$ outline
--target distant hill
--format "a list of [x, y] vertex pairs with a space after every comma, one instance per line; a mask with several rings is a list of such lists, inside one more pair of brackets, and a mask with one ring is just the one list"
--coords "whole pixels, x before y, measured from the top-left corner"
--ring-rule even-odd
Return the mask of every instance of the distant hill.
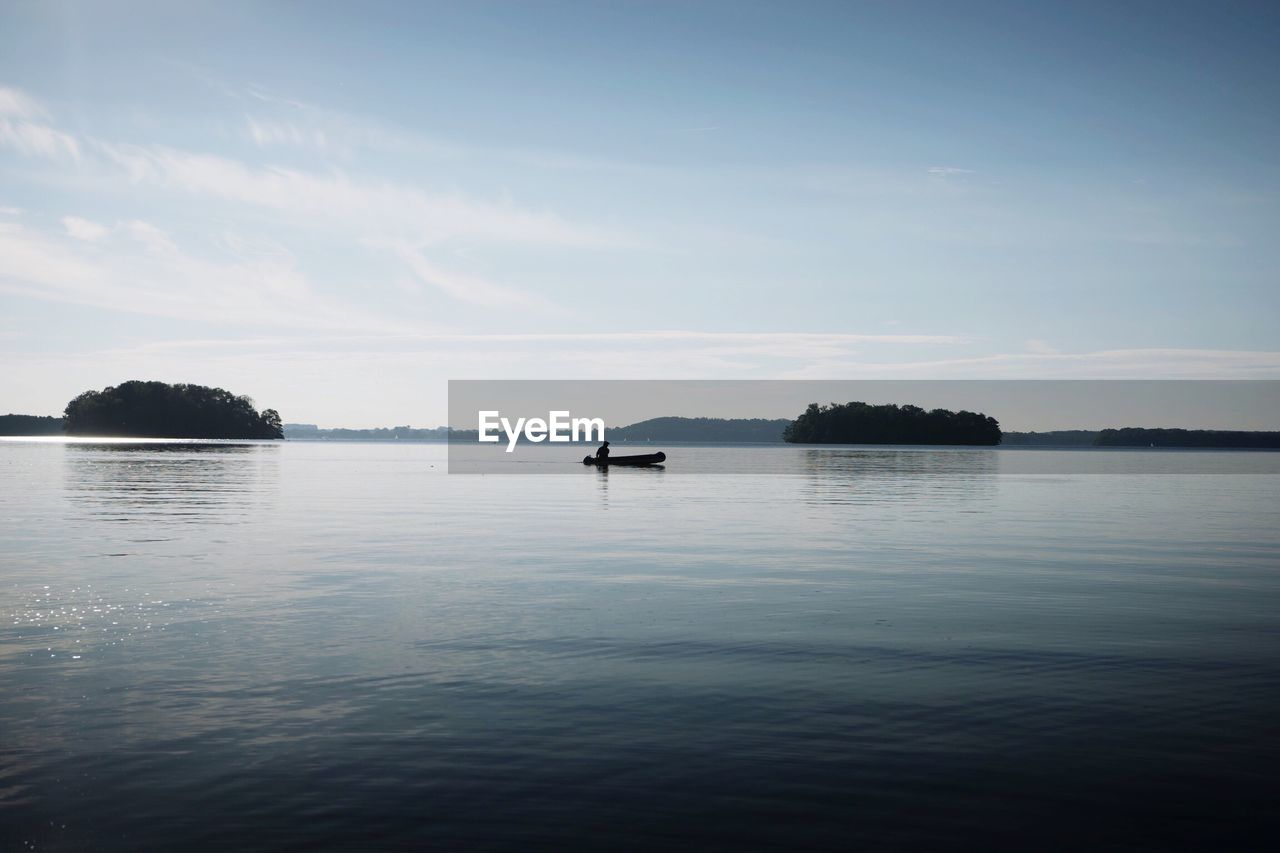
[[610, 441], [634, 443], [643, 442], [705, 442], [780, 443], [783, 439], [783, 431], [792, 421], [785, 419], [739, 419], [660, 417], [639, 422], [623, 427], [610, 428], [607, 432]]
[[62, 435], [64, 422], [62, 418], [47, 416], [39, 416], [16, 414], [0, 415], [0, 435], [13, 436]]

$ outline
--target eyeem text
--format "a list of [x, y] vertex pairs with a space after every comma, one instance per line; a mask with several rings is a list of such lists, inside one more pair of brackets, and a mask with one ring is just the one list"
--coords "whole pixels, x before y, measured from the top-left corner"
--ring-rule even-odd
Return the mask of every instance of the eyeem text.
[[547, 419], [537, 418], [517, 418], [514, 423], [495, 410], [479, 411], [479, 442], [497, 443], [500, 439], [499, 430], [505, 434], [507, 443], [506, 453], [513, 452], [522, 434], [527, 441], [538, 443], [547, 440], [551, 442], [604, 441], [604, 423], [602, 418], [572, 418], [569, 411], [549, 411]]

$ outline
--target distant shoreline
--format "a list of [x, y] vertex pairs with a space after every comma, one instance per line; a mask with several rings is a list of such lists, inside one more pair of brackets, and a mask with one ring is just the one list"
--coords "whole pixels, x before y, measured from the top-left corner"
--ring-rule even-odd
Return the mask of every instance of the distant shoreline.
[[[1132, 427], [1117, 429], [1085, 430], [1005, 431], [998, 445], [969, 445], [892, 443], [858, 444], [819, 444], [797, 443], [797, 446], [930, 447], [967, 446], [993, 446], [1006, 449], [1188, 449], [1280, 450], [1280, 431], [1196, 430]], [[702, 445], [773, 446], [783, 444], [782, 431], [790, 421], [783, 419], [672, 418], [654, 419], [608, 430], [609, 441], [624, 446]], [[448, 427], [418, 428], [407, 426], [368, 429], [322, 428], [315, 425], [285, 423], [282, 430], [286, 441], [312, 443], [328, 442], [383, 443], [475, 443], [475, 430], [451, 431]], [[49, 439], [63, 436], [61, 418], [10, 414], [0, 416], [0, 437]], [[594, 446], [595, 442], [569, 442], [569, 446]], [[127, 435], [109, 437], [114, 440], [127, 439]]]
[[[846, 444], [803, 444], [783, 442], [749, 442], [676, 440], [660, 442], [666, 448], [739, 448], [747, 451], [766, 449], [791, 448], [806, 450], [935, 451], [960, 451], [971, 452], [994, 451], [1020, 453], [1043, 451], [1095, 452], [1108, 453], [1126, 452], [1153, 453], [1272, 453], [1280, 451], [1280, 447], [1220, 447], [1049, 445], [1010, 444], [1000, 445]], [[432, 439], [356, 439], [346, 438], [324, 439], [233, 439], [42, 435], [0, 435], [0, 443], [16, 443], [86, 445], [130, 445], [149, 446], [180, 445], [203, 446], [252, 446], [277, 447], [283, 444], [306, 445], [449, 445], [448, 440]], [[560, 449], [593, 446], [582, 443], [528, 445], [522, 441], [522, 446]], [[654, 447], [658, 442], [610, 441], [620, 447]], [[464, 446], [470, 448], [482, 446], [468, 441]]]

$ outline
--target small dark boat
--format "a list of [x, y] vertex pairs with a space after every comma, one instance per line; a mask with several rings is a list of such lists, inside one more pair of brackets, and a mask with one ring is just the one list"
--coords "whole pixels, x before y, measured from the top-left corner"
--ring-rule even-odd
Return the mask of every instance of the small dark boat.
[[648, 466], [662, 464], [666, 458], [665, 453], [660, 452], [652, 454], [625, 456], [611, 456], [604, 460], [598, 460], [593, 456], [586, 456], [583, 460], [583, 465], [594, 465], [600, 467], [623, 466]]

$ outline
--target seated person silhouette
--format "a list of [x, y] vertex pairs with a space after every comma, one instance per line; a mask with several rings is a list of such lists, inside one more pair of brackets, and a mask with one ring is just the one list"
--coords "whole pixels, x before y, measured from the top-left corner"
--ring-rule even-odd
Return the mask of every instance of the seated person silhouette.
[[610, 451], [609, 450], [609, 441], [604, 441], [601, 447], [596, 451], [595, 458], [598, 463], [607, 463]]

